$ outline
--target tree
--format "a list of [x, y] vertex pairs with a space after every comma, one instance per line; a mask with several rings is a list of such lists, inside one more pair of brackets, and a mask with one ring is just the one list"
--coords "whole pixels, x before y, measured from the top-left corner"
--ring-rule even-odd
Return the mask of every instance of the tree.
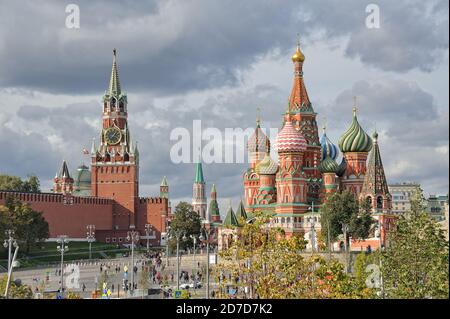
[[34, 175], [29, 175], [27, 180], [23, 180], [19, 177], [10, 175], [5, 175], [1, 174], [0, 177], [0, 190], [8, 191], [25, 192], [40, 193], [40, 182], [38, 178]]
[[175, 209], [174, 218], [170, 224], [170, 232], [173, 237], [169, 239], [169, 247], [173, 252], [176, 248], [176, 244], [175, 233], [179, 231], [186, 236], [186, 240], [184, 241], [180, 239], [180, 248], [183, 249], [193, 246], [193, 242], [189, 235], [194, 235], [198, 236], [200, 234], [201, 222], [200, 217], [197, 213], [193, 211], [192, 207], [193, 206], [186, 202], [180, 202]]
[[220, 285], [220, 291], [215, 295], [220, 298], [229, 298], [229, 287], [235, 289], [249, 298], [305, 298], [369, 298], [371, 289], [366, 287], [362, 289], [357, 285], [355, 279], [345, 273], [343, 265], [334, 259], [327, 261], [317, 255], [304, 257], [301, 252], [305, 247], [306, 243], [302, 236], [286, 236], [283, 230], [279, 228], [267, 227], [268, 217], [261, 213], [255, 211], [253, 223], [247, 223], [236, 229], [237, 240], [233, 242], [229, 248], [220, 252], [221, 260], [213, 271]]
[[[11, 279], [8, 294], [8, 298], [17, 299], [32, 299], [33, 297], [33, 293], [31, 287], [21, 284], [16, 284], [13, 279], [12, 277]], [[5, 291], [7, 281], [7, 277], [6, 275], [0, 278], [0, 289], [2, 298]]]
[[339, 235], [343, 234], [343, 226], [347, 225], [347, 242], [349, 237], [353, 237], [355, 239], [364, 239], [368, 237], [372, 225], [374, 221], [370, 213], [370, 209], [364, 201], [360, 205], [352, 193], [345, 191], [344, 192], [331, 195], [321, 209], [321, 234], [323, 242], [327, 242], [328, 238], [328, 228], [330, 231], [330, 241], [336, 241]]
[[426, 298], [449, 298], [449, 244], [445, 237], [444, 232], [440, 227], [425, 211], [421, 194], [418, 191], [411, 201], [411, 211], [399, 217], [395, 224], [395, 228], [387, 234], [388, 245], [382, 256], [382, 271], [386, 297], [393, 298], [419, 299]]
[[41, 212], [34, 211], [29, 205], [18, 200], [12, 197], [8, 197], [4, 206], [0, 206], [0, 239], [4, 239], [4, 230], [11, 229], [15, 232], [15, 236], [20, 245], [25, 246], [22, 250], [28, 253], [31, 247], [37, 245], [49, 237], [49, 228], [48, 224], [43, 217]]

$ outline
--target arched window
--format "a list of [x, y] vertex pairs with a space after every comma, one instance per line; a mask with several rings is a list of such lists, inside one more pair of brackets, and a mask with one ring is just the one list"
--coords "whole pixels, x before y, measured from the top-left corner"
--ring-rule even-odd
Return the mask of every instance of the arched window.
[[383, 208], [383, 200], [382, 196], [378, 196], [377, 199], [377, 208], [379, 209]]
[[372, 203], [372, 198], [369, 196], [367, 196], [366, 199], [367, 205], [368, 203], [371, 207]]

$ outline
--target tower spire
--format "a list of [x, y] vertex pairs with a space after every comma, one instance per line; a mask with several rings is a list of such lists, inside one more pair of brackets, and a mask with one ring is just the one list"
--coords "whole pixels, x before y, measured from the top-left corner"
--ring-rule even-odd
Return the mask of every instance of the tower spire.
[[294, 66], [294, 81], [291, 93], [289, 100], [288, 109], [290, 111], [297, 111], [301, 109], [306, 106], [308, 111], [312, 111], [311, 104], [309, 100], [308, 94], [303, 80], [303, 64], [305, 57], [303, 53], [300, 48], [300, 41], [298, 35], [297, 45], [296, 50], [292, 57], [292, 59]]
[[365, 199], [369, 196], [372, 198], [371, 202], [373, 210], [379, 212], [389, 212], [391, 208], [391, 196], [389, 192], [381, 157], [378, 141], [378, 134], [375, 130], [373, 134], [373, 148], [370, 154], [365, 177], [360, 196]]
[[114, 47], [113, 52], [113, 60], [111, 76], [109, 86], [108, 94], [111, 96], [120, 96], [121, 92], [118, 70], [117, 62], [116, 57], [117, 59], [117, 51]]

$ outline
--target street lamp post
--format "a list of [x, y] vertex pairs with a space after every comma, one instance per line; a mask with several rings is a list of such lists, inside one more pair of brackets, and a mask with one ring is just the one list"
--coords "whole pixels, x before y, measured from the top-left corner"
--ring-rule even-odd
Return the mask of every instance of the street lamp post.
[[[211, 228], [206, 228], [204, 225], [202, 229], [201, 228], [201, 233], [200, 238], [199, 236], [200, 241], [206, 241], [206, 247], [207, 263], [206, 274], [207, 280], [206, 299], [209, 299], [210, 295], [210, 278], [209, 274], [210, 270], [209, 263], [209, 248], [211, 233]], [[203, 232], [204, 232], [206, 237], [203, 236]]]
[[95, 225], [87, 225], [87, 240], [89, 244], [89, 259], [93, 258], [92, 257], [92, 242], [96, 241], [95, 240]]
[[310, 227], [311, 245], [311, 254], [313, 254], [315, 250], [315, 224], [314, 217], [310, 217]]
[[140, 238], [139, 233], [138, 231], [134, 230], [134, 226], [130, 226], [130, 230], [131, 228], [132, 230], [127, 232], [127, 241], [131, 242], [131, 251], [132, 249], [131, 256], [131, 288], [130, 293], [133, 294], [134, 290], [134, 244], [138, 242]]
[[344, 223], [342, 223], [342, 230], [344, 238], [344, 244], [345, 262], [345, 270], [348, 274], [348, 250], [349, 250], [347, 246], [347, 239], [348, 225]]
[[7, 263], [8, 273], [12, 265], [12, 249], [13, 245], [15, 247], [17, 246], [17, 242], [16, 241], [13, 237], [14, 235], [14, 231], [12, 230], [6, 230], [5, 233], [6, 237], [5, 235], [4, 247], [7, 248], [8, 248], [8, 265]]
[[[196, 245], [197, 237], [194, 235], [190, 235], [190, 238], [193, 239], [193, 257], [194, 269], [198, 269], [197, 268], [195, 261], [196, 249]], [[194, 275], [194, 291], [196, 288], [196, 272]]]
[[147, 253], [149, 253], [149, 239], [150, 233], [152, 229], [152, 225], [150, 224], [145, 224], [145, 231], [147, 239], [146, 246]]
[[[7, 238], [4, 242], [4, 247], [9, 249], [8, 250], [8, 274], [7, 281], [5, 289], [4, 297], [8, 299], [8, 294], [9, 286], [12, 274], [13, 266], [13, 264], [17, 255], [18, 249], [19, 247], [16, 240], [13, 238], [14, 232], [13, 230], [7, 230], [6, 229], [5, 234]], [[12, 249], [13, 245], [15, 247], [15, 251], [13, 256], [11, 256]]]
[[69, 243], [68, 238], [68, 236], [64, 235], [59, 235], [57, 241], [58, 245], [57, 246], [57, 251], [60, 252], [61, 256], [61, 263], [60, 267], [61, 275], [60, 281], [61, 279], [60, 291], [62, 297], [64, 293], [64, 253], [68, 251], [69, 249], [67, 245]]
[[166, 267], [169, 267], [169, 240], [170, 226], [167, 225], [167, 219], [166, 222]]
[[[179, 229], [180, 230], [175, 230], [171, 236], [172, 239], [174, 237], [176, 240], [176, 252], [177, 272], [177, 290], [179, 290], [180, 282], [180, 264], [179, 249], [179, 245], [180, 239], [186, 240], [186, 238], [185, 234], [183, 230]], [[184, 235], [183, 236], [183, 237], [180, 236]]]
[[384, 298], [384, 287], [382, 269], [382, 253], [383, 249], [382, 236], [382, 227], [381, 216], [379, 216], [378, 221], [379, 239], [379, 247], [380, 253], [379, 260], [379, 264], [380, 272], [379, 270], [380, 276], [380, 282], [381, 296], [383, 300]]
[[308, 208], [311, 210], [313, 216], [309, 217], [310, 228], [311, 246], [311, 252], [313, 255], [315, 248], [315, 224], [314, 215], [315, 211], [314, 206], [314, 201], [312, 201], [312, 205]]

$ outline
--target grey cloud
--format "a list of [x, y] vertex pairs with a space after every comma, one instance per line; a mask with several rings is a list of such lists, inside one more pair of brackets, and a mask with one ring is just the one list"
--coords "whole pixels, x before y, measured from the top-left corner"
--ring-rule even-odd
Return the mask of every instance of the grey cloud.
[[248, 69], [255, 59], [278, 48], [283, 53], [291, 52], [297, 31], [311, 42], [321, 33], [326, 38], [350, 37], [346, 53], [349, 57], [360, 58], [362, 62], [384, 70], [404, 72], [416, 68], [427, 72], [440, 63], [448, 47], [448, 4], [446, 0], [423, 3], [419, 1], [381, 1], [382, 28], [376, 31], [365, 28], [365, 3], [358, 2], [312, 1], [278, 1], [182, 1], [129, 1], [123, 2], [99, 1], [80, 1], [81, 29], [69, 30], [64, 27], [66, 2], [33, 1], [24, 6], [20, 3], [10, 2], [1, 6], [0, 18], [0, 86], [29, 88], [52, 92], [88, 93], [104, 91], [109, 73], [111, 48], [118, 47], [122, 79], [129, 90], [168, 94], [239, 84], [238, 71]]

